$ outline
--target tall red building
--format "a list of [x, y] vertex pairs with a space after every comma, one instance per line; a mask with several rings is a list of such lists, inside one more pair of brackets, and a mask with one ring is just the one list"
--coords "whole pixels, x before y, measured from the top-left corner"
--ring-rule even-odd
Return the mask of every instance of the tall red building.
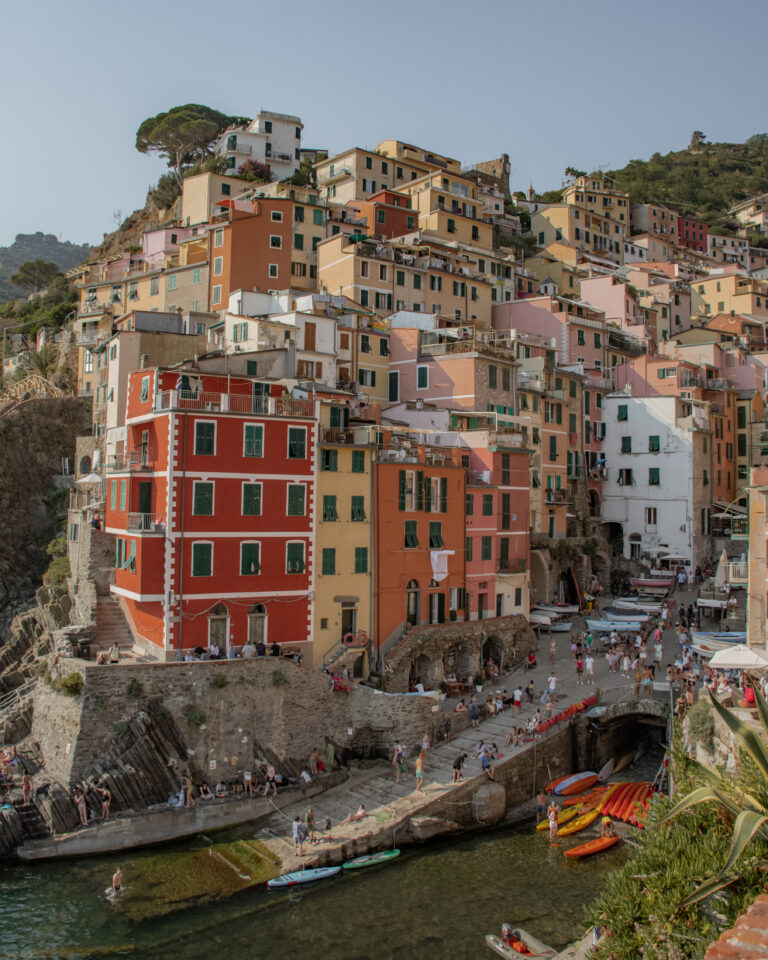
[[686, 218], [678, 214], [677, 227], [677, 240], [678, 244], [698, 252], [707, 253], [708, 247], [708, 226], [701, 221], [691, 218]]
[[106, 531], [116, 536], [116, 574], [112, 591], [122, 598], [136, 635], [161, 659], [174, 659], [178, 651], [217, 643], [223, 652], [249, 640], [301, 644], [311, 639], [314, 493], [316, 414], [314, 402], [282, 397], [283, 387], [246, 378], [155, 368], [130, 373], [126, 409], [125, 454], [107, 465]]

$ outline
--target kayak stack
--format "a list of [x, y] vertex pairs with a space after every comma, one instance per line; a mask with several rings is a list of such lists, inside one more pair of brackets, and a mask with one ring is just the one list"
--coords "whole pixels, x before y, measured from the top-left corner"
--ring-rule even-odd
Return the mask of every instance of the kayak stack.
[[646, 810], [654, 788], [650, 782], [631, 782], [621, 785], [604, 806], [602, 813], [616, 819], [638, 826], [643, 826], [643, 816], [639, 813]]

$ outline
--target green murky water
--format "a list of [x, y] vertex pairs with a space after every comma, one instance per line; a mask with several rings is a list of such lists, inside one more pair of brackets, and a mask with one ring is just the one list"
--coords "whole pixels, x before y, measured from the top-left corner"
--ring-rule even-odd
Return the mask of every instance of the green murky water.
[[[527, 827], [462, 838], [454, 842], [409, 849], [393, 863], [288, 892], [268, 892], [263, 886], [251, 887], [231, 865], [250, 862], [256, 873], [259, 859], [240, 846], [238, 858], [231, 856], [232, 845], [216, 844], [213, 856], [203, 841], [136, 853], [120, 860], [103, 858], [30, 866], [14, 864], [0, 865], [0, 958], [145, 958], [159, 960], [262, 957], [277, 960], [297, 956], [357, 960], [368, 958], [449, 958], [457, 960], [492, 957], [483, 940], [486, 932], [496, 932], [504, 920], [523, 926], [552, 946], [561, 947], [582, 931], [583, 909], [599, 890], [604, 875], [624, 860], [620, 847], [585, 862], [570, 862], [540, 834]], [[112, 905], [104, 894], [117, 861], [123, 866], [125, 893]]]

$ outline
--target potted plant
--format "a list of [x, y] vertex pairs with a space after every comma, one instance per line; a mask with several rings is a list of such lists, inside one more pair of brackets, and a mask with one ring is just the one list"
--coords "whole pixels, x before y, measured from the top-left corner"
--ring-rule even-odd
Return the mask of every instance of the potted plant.
[[481, 693], [483, 690], [483, 677], [479, 672], [474, 678], [475, 687], [477, 693]]
[[446, 699], [447, 695], [447, 686], [445, 680], [441, 680], [438, 686], [439, 698], [442, 702]]

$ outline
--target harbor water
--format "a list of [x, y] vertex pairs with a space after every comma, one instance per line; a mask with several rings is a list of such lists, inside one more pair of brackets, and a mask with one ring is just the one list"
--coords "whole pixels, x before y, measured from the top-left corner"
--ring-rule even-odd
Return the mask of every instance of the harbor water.
[[[521, 926], [552, 946], [561, 948], [584, 931], [584, 909], [599, 891], [605, 874], [623, 862], [625, 854], [621, 846], [584, 862], [565, 861], [562, 847], [552, 845], [529, 826], [483, 833], [404, 851], [400, 858], [385, 865], [341, 875], [314, 885], [273, 893], [261, 886], [227, 890], [220, 877], [221, 859], [211, 855], [208, 840], [135, 852], [129, 856], [29, 865], [8, 862], [0, 866], [0, 958], [145, 958], [149, 960], [194, 960], [215, 957], [263, 957], [272, 960], [301, 956], [338, 960], [441, 958], [473, 960], [493, 956], [484, 943], [484, 934], [498, 931], [503, 921]], [[125, 891], [114, 903], [109, 901], [105, 889], [118, 862], [123, 868]], [[198, 892], [209, 887], [220, 891], [221, 899], [207, 899]]]

